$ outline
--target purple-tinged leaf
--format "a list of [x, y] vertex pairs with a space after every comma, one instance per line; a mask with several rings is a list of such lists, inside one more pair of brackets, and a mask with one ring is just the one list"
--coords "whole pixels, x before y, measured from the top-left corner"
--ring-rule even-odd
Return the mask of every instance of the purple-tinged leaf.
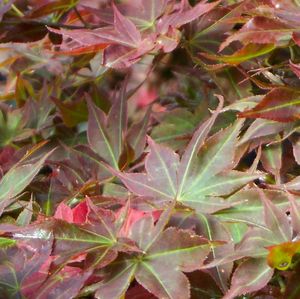
[[106, 269], [106, 274], [104, 280], [94, 286], [96, 290], [95, 297], [99, 299], [103, 299], [120, 298], [124, 295], [132, 280], [133, 280], [137, 265], [131, 262], [130, 259], [126, 259], [126, 256], [120, 255], [116, 263], [110, 264]]
[[[153, 197], [155, 201], [167, 204], [175, 200], [194, 208], [199, 212], [208, 213], [212, 213], [230, 206], [227, 201], [217, 196], [227, 195], [240, 188], [244, 185], [258, 177], [258, 174], [246, 174], [233, 171], [227, 173], [234, 165], [234, 151], [238, 135], [243, 122], [238, 121], [232, 126], [216, 134], [209, 139], [203, 148], [202, 147], [209, 130], [213, 123], [216, 116], [212, 116], [209, 120], [205, 122], [195, 134], [191, 142], [183, 156], [180, 163], [177, 155], [171, 150], [162, 146], [157, 145], [149, 138], [150, 152], [146, 159], [145, 166], [147, 173], [120, 173], [112, 169], [111, 172], [120, 178], [130, 191], [140, 196]], [[190, 152], [191, 156], [186, 155]]]
[[292, 231], [288, 221], [286, 213], [285, 213], [276, 207], [276, 205], [269, 200], [264, 192], [260, 189], [258, 189], [259, 194], [262, 201], [264, 205], [264, 214], [266, 226], [273, 232], [277, 239], [278, 243], [290, 241], [292, 237]]
[[115, 5], [113, 5], [114, 17], [114, 27], [116, 31], [120, 34], [124, 34], [124, 38], [126, 38], [130, 44], [137, 46], [140, 44], [141, 40], [141, 36], [135, 25], [127, 18], [123, 16]]
[[140, 157], [144, 150], [146, 142], [146, 136], [148, 128], [148, 124], [151, 112], [151, 106], [147, 111], [144, 117], [139, 123], [135, 124], [128, 130], [127, 139], [128, 143], [129, 143], [132, 149], [134, 149], [134, 159], [138, 159]]
[[208, 12], [218, 5], [220, 1], [216, 1], [212, 3], [199, 3], [197, 4], [193, 7], [186, 7], [186, 0], [182, 0], [181, 5], [181, 10], [172, 14], [163, 16], [160, 21], [158, 25], [158, 30], [164, 34], [168, 31], [169, 27], [173, 27], [178, 28], [185, 24], [189, 23], [196, 19], [202, 15]]
[[289, 126], [288, 124], [276, 122], [271, 120], [263, 119], [256, 119], [249, 127], [246, 132], [241, 139], [240, 138], [239, 144], [243, 144], [250, 141], [255, 140], [255, 139], [276, 134], [282, 131]]
[[8, 0], [10, 1], [5, 1], [0, 4], [0, 22], [2, 19], [4, 14], [10, 10], [11, 6], [15, 1], [16, 0]]
[[127, 130], [127, 106], [126, 89], [127, 83], [125, 82], [121, 88], [119, 96], [115, 98], [115, 101], [110, 110], [107, 120], [107, 132], [111, 139], [111, 142], [115, 158], [119, 159], [123, 150], [123, 143], [124, 145], [123, 139], [126, 134]]
[[264, 168], [269, 172], [273, 174], [276, 180], [276, 183], [279, 184], [281, 183], [280, 172], [282, 165], [282, 147], [281, 143], [275, 143], [277, 144], [272, 144], [264, 146], [262, 151], [261, 160], [262, 163]]
[[94, 152], [98, 154], [99, 156], [104, 158], [107, 162], [115, 168], [118, 169], [118, 159], [115, 155], [113, 146], [107, 131], [107, 121], [106, 116], [103, 111], [96, 107], [94, 103], [89, 99], [87, 99], [88, 103], [89, 116], [88, 123], [88, 131], [87, 131], [89, 143]]
[[[206, 261], [216, 260], [224, 256], [224, 253], [229, 256], [234, 251], [234, 247], [229, 233], [223, 224], [215, 217], [208, 215], [198, 213], [188, 212], [178, 212], [172, 216], [169, 225], [183, 229], [193, 229], [197, 235], [201, 235], [208, 239], [209, 241], [213, 242], [214, 240], [225, 241], [227, 244], [211, 248], [211, 253]], [[208, 269], [208, 271], [222, 291], [225, 292], [228, 290], [228, 283], [231, 273], [233, 264], [230, 262], [227, 264], [221, 266], [223, 267], [218, 267]]]
[[239, 41], [245, 44], [253, 43], [260, 44], [274, 44], [287, 43], [291, 38], [293, 29], [287, 25], [278, 20], [269, 18], [262, 16], [256, 16], [250, 19], [240, 30], [235, 33], [230, 35], [220, 46], [220, 52], [234, 41]]
[[[237, 122], [234, 126], [227, 128], [211, 137], [200, 151], [198, 155], [191, 164], [185, 186], [183, 187], [182, 192], [177, 194], [177, 200], [194, 208], [200, 212], [201, 211], [208, 213], [211, 213], [224, 208], [229, 207], [227, 202], [214, 196], [226, 195], [232, 192], [258, 177], [258, 174], [249, 174], [247, 175], [236, 172], [232, 172], [226, 173], [226, 170], [231, 169], [234, 159], [234, 150], [236, 142], [242, 123]], [[220, 174], [222, 170], [224, 170], [224, 174]]]
[[294, 195], [289, 192], [286, 192], [289, 200], [290, 202], [290, 212], [292, 224], [293, 230], [298, 236], [300, 233], [300, 205], [296, 200], [294, 196]]
[[179, 164], [179, 156], [174, 152], [170, 149], [161, 145], [157, 145], [149, 136], [148, 143], [150, 147], [150, 153], [147, 157], [145, 164], [146, 171], [153, 182], [156, 186], [161, 185], [161, 190], [165, 190], [167, 193], [172, 194], [175, 198], [177, 189], [177, 171]]
[[243, 257], [262, 257], [267, 256], [268, 252], [266, 247], [275, 245], [278, 243], [274, 234], [271, 230], [255, 227], [251, 227], [245, 234], [243, 238], [239, 244], [235, 247], [235, 253]]
[[233, 299], [240, 295], [247, 294], [247, 293], [256, 291], [264, 287], [269, 281], [272, 277], [274, 270], [268, 266], [265, 258], [259, 258], [255, 259], [249, 259], [244, 262], [238, 266], [233, 275], [230, 289], [227, 294], [222, 299]]
[[103, 54], [103, 63], [105, 67], [120, 69], [124, 68], [128, 68], [140, 60], [142, 56], [154, 49], [154, 44], [152, 38], [146, 38], [141, 43], [140, 47], [136, 48], [132, 48], [128, 46], [118, 45], [112, 45], [105, 50]]
[[299, 79], [300, 77], [300, 64], [296, 64], [291, 62], [292, 61], [289, 61], [289, 65], [291, 69], [295, 74]]
[[178, 177], [179, 187], [178, 194], [181, 194], [184, 187], [186, 183], [187, 178], [195, 158], [198, 153], [199, 149], [204, 143], [215, 121], [223, 106], [224, 100], [222, 96], [218, 96], [219, 101], [220, 101], [219, 105], [216, 110], [210, 118], [204, 123], [199, 126], [195, 132], [184, 153], [182, 157], [181, 156], [181, 161], [180, 166], [178, 170]]
[[190, 272], [200, 268], [200, 266], [209, 252], [211, 245], [207, 240], [196, 235], [192, 232], [187, 230], [181, 230], [174, 228], [163, 229], [169, 218], [169, 213], [165, 211], [155, 226], [153, 218], [148, 216], [141, 219], [133, 224], [131, 236], [144, 252], [135, 256], [130, 256], [122, 255], [107, 268], [108, 276], [102, 281], [94, 287], [99, 289], [96, 293], [97, 298], [105, 299], [124, 294], [130, 283], [134, 278], [146, 289], [157, 297], [178, 298], [189, 298], [190, 288], [188, 280], [182, 271]]
[[138, 268], [136, 274], [137, 281], [152, 293], [158, 297], [179, 298], [189, 298], [189, 284], [186, 276], [181, 273], [181, 271], [193, 271], [199, 267], [201, 263], [205, 258], [209, 251], [209, 247], [206, 241], [197, 236], [192, 236], [186, 231], [179, 231], [173, 228], [170, 228], [163, 232], [153, 245], [149, 248], [147, 256], [142, 262]]
[[[16, 296], [21, 297], [25, 291], [29, 286], [33, 292], [39, 288], [39, 287], [47, 277], [47, 275], [39, 275], [39, 271], [49, 258], [51, 253], [53, 241], [53, 235], [40, 229], [40, 232], [35, 234], [33, 239], [30, 240], [26, 237], [34, 232], [33, 231], [23, 234], [22, 232], [14, 234], [14, 239], [17, 239], [18, 246], [11, 247], [0, 251], [0, 288], [2, 298], [12, 298], [12, 296]], [[33, 277], [36, 277], [35, 281], [31, 281]]]
[[187, 110], [182, 108], [178, 108], [170, 111], [165, 112], [158, 117], [159, 124], [152, 129], [151, 133], [151, 137], [158, 143], [163, 144], [171, 148], [176, 151], [183, 148], [187, 143], [188, 140], [185, 140], [184, 137], [192, 134], [198, 124], [200, 119], [202, 115], [194, 114]]
[[281, 87], [283, 88], [276, 88], [270, 91], [262, 100], [259, 104], [252, 109], [239, 113], [239, 117], [254, 118], [262, 118], [282, 122], [288, 122], [295, 121], [299, 119], [300, 104], [300, 95], [299, 91], [292, 89]]
[[33, 211], [33, 207], [32, 203], [33, 201], [33, 197], [31, 197], [30, 201], [28, 203], [24, 208], [22, 212], [19, 214], [17, 220], [16, 218], [16, 223], [20, 226], [24, 226], [29, 225], [32, 219]]
[[[193, 162], [194, 164], [190, 166], [189, 173], [190, 178], [193, 182], [186, 181], [188, 189], [189, 189], [194, 185], [200, 184], [204, 185], [204, 181], [218, 174], [222, 171], [226, 171], [227, 169], [231, 169], [234, 156], [234, 150], [237, 138], [240, 132], [243, 122], [238, 121], [232, 126], [220, 131], [208, 139], [198, 152], [197, 156]], [[188, 184], [192, 184], [191, 186]]]
[[[233, 222], [240, 222], [245, 223], [252, 226], [257, 226], [265, 229], [264, 211], [264, 207], [261, 200], [257, 189], [249, 189], [247, 190], [242, 190], [229, 197], [227, 200], [231, 204], [230, 208], [224, 210], [218, 211], [215, 215], [220, 218], [224, 221]], [[270, 190], [264, 190], [267, 196], [277, 208], [281, 210], [282, 212], [286, 212], [289, 208], [289, 202], [285, 193], [280, 191]], [[299, 201], [299, 198], [296, 199]]]
[[2, 178], [0, 182], [0, 203], [4, 203], [2, 204], [5, 205], [10, 203], [10, 199], [16, 196], [26, 188], [31, 182], [37, 174], [44, 164], [46, 160], [53, 152], [52, 150], [40, 159], [34, 163], [30, 164], [25, 164], [24, 162], [20, 165], [16, 165], [9, 170]]
[[34, 295], [34, 298], [39, 299], [67, 299], [74, 298], [78, 295], [80, 290], [83, 286], [85, 282], [89, 277], [91, 275], [91, 271], [83, 271], [82, 269], [74, 267], [67, 266], [57, 273], [53, 274], [48, 278]]

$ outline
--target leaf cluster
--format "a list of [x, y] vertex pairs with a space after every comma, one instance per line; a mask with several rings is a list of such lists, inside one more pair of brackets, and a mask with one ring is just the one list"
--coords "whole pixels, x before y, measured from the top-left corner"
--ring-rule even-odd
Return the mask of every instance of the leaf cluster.
[[85, 298], [114, 299], [162, 298], [177, 299], [299, 298], [300, 205], [300, 3], [295, 0], [190, 1], [186, 0], [24, 0], [2, 0], [0, 6], [0, 298], [54, 299]]

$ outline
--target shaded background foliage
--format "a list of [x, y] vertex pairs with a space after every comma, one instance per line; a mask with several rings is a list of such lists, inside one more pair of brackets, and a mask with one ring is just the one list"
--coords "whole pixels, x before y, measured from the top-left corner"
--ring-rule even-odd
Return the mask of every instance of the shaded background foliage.
[[0, 92], [0, 298], [136, 298], [291, 298], [299, 298], [300, 208], [300, 141], [299, 137], [300, 77], [300, 4], [298, 0], [205, 1], [147, 0], [98, 1], [90, 0], [3, 0], [0, 4]]

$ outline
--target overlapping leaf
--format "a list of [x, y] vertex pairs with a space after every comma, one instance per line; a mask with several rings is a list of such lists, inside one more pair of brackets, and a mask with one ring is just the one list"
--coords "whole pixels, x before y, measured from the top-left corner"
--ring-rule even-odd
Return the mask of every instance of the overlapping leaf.
[[251, 174], [247, 175], [234, 171], [224, 172], [230, 169], [232, 163], [235, 144], [242, 123], [238, 122], [213, 136], [205, 142], [206, 137], [213, 123], [217, 113], [198, 128], [192, 139], [181, 158], [171, 150], [163, 146], [158, 145], [149, 138], [150, 153], [147, 157], [145, 166], [147, 173], [143, 174], [139, 173], [117, 173], [118, 176], [132, 192], [139, 195], [152, 197], [161, 204], [165, 204], [174, 200], [202, 212], [209, 213], [228, 207], [228, 203], [219, 196], [229, 194], [257, 177], [257, 175]]
[[45, 155], [40, 159], [34, 163], [24, 163], [18, 164], [11, 168], [2, 178], [0, 182], [0, 190], [1, 194], [0, 197], [0, 201], [2, 208], [10, 204], [10, 199], [16, 196], [26, 188], [31, 182], [44, 164], [47, 158], [51, 155], [52, 151]]
[[252, 109], [240, 113], [239, 115], [240, 117], [255, 118], [262, 118], [282, 122], [289, 122], [294, 121], [299, 119], [300, 93], [296, 90], [285, 88], [276, 88], [269, 92], [262, 100], [259, 104]]
[[220, 46], [220, 50], [222, 50], [229, 45], [234, 41], [239, 41], [245, 44], [255, 43], [258, 44], [287, 44], [290, 39], [292, 38], [293, 28], [277, 19], [269, 18], [262, 16], [256, 16], [250, 19], [242, 28], [235, 33], [228, 37]]
[[134, 278], [144, 287], [157, 297], [176, 298], [189, 298], [190, 294], [188, 278], [181, 271], [189, 272], [195, 271], [204, 260], [210, 249], [210, 246], [207, 240], [195, 235], [190, 231], [181, 230], [174, 228], [163, 229], [167, 219], [165, 214], [161, 220], [154, 226], [152, 217], [145, 217], [133, 225], [131, 232], [131, 236], [143, 251], [143, 255], [131, 256], [122, 255], [106, 269], [108, 276], [97, 286], [96, 298], [117, 298], [124, 294], [131, 280]]
[[116, 169], [122, 168], [133, 159], [137, 159], [142, 152], [145, 144], [145, 139], [150, 110], [148, 112], [142, 122], [144, 128], [140, 130], [137, 135], [132, 135], [138, 130], [133, 126], [128, 133], [128, 143], [124, 142], [127, 135], [127, 99], [124, 85], [121, 91], [119, 97], [115, 99], [115, 101], [110, 110], [108, 116], [101, 110], [89, 99], [88, 100], [89, 119], [88, 120], [88, 128], [87, 132], [89, 144], [92, 150], [108, 163]]

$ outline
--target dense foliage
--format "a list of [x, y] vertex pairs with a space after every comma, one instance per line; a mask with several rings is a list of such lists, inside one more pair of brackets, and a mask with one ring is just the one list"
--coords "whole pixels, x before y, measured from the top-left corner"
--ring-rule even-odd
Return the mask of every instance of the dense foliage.
[[83, 298], [118, 299], [167, 298], [171, 299], [254, 298], [300, 299], [300, 133], [300, 0], [189, 1], [185, 0], [1, 0], [0, 5], [0, 100], [0, 298], [57, 299]]

